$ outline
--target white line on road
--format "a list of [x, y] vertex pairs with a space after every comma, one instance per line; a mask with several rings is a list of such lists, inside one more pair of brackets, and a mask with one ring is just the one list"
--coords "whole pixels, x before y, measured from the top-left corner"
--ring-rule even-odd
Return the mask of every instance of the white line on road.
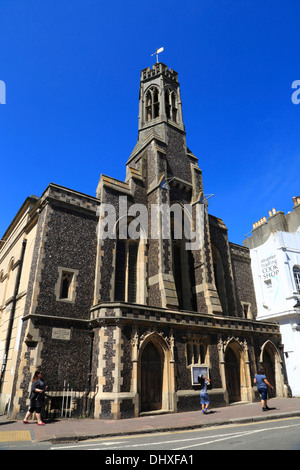
[[[183, 447], [177, 448], [173, 450], [183, 450], [199, 446], [212, 444], [226, 440], [242, 437], [244, 436], [267, 431], [285, 429], [300, 426], [300, 424], [289, 424], [291, 425], [286, 425], [260, 429], [256, 430], [238, 431], [230, 433], [231, 434], [225, 433], [207, 436], [207, 435], [199, 437], [184, 439], [174, 439], [166, 441], [150, 442], [131, 444], [124, 445], [125, 441], [118, 441], [98, 442], [94, 443], [90, 442], [85, 444], [78, 443], [74, 445], [57, 446], [51, 447], [51, 450], [57, 450], [87, 447], [92, 448], [92, 447], [111, 446], [116, 446], [122, 443], [122, 446], [116, 447], [112, 450], [136, 448], [142, 445], [143, 447], [150, 446], [153, 448], [160, 445], [182, 443], [191, 443]], [[143, 437], [152, 438], [148, 435], [143, 435]], [[195, 432], [196, 430], [192, 431], [190, 430], [187, 432]], [[197, 441], [197, 443], [192, 444], [193, 441]], [[251, 425], [257, 424], [259, 423], [251, 423]], [[178, 434], [179, 430], [174, 433]], [[199, 442], [205, 440], [207, 442]], [[161, 437], [164, 434], [160, 434]], [[206, 439], [212, 439], [209, 441]]]
[[[294, 424], [296, 425], [282, 426], [275, 427], [269, 428], [265, 428], [256, 430], [240, 432], [241, 433], [234, 433], [237, 435], [228, 435], [228, 434], [224, 437], [220, 439], [215, 439], [215, 437], [220, 437], [215, 435], [213, 440], [202, 443], [199, 443], [188, 446], [177, 448], [173, 450], [181, 450], [188, 449], [192, 447], [207, 445], [226, 440], [241, 437], [247, 435], [264, 432], [267, 431], [276, 430], [294, 427], [299, 427], [300, 425], [300, 424]], [[222, 435], [225, 436], [225, 434]]]
[[[180, 443], [204, 439], [208, 439], [208, 436], [203, 436], [201, 437], [192, 438], [186, 439], [181, 439], [165, 441], [153, 442], [147, 443], [143, 443], [143, 446], [152, 446], [172, 443], [176, 443], [180, 442]], [[114, 442], [104, 443], [98, 442], [93, 444], [94, 443], [80, 445], [80, 447], [95, 446], [110, 445], [114, 445], [121, 444], [121, 442]], [[141, 443], [135, 444], [124, 445], [124, 443], [122, 443], [123, 445], [114, 449], [115, 450], [128, 448], [132, 448], [141, 446]], [[78, 445], [76, 446], [66, 446], [68, 445], [61, 447], [53, 447], [53, 449], [62, 449], [67, 448], [78, 447]], [[233, 433], [230, 433], [234, 435], [241, 434], [241, 432], [237, 432]], [[214, 437], [222, 436], [225, 434], [221, 434]], [[246, 433], [247, 431], [243, 432]]]
[[118, 442], [110, 442], [94, 443], [83, 444], [79, 442], [75, 445], [56, 446], [51, 447], [50, 450], [58, 450], [75, 448], [82, 447], [89, 447], [98, 445], [102, 445], [106, 446], [115, 445], [123, 443], [124, 442], [120, 441]]

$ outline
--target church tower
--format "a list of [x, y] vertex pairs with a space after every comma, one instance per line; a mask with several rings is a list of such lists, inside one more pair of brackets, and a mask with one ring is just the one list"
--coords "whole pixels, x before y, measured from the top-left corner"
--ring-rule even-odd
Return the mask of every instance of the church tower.
[[[189, 216], [191, 229], [195, 230], [197, 225], [198, 235], [207, 246], [206, 250], [185, 252], [185, 240], [165, 239], [157, 236], [154, 241], [150, 232], [148, 266], [150, 270], [153, 263], [153, 269], [148, 290], [148, 298], [150, 305], [154, 287], [152, 283], [159, 284], [160, 300], [157, 305], [158, 295], [153, 296], [156, 300], [154, 305], [171, 308], [180, 308], [211, 313], [221, 312], [221, 305], [213, 278], [209, 239], [209, 221], [203, 193], [202, 172], [198, 165], [198, 160], [186, 145], [186, 135], [183, 117], [178, 73], [161, 63], [157, 63], [141, 71], [139, 99], [139, 118], [138, 141], [127, 163], [127, 182], [132, 185], [139, 175], [145, 189], [145, 200], [150, 214], [153, 204], [161, 208], [166, 205], [170, 208], [176, 206], [182, 209], [182, 219], [185, 215], [183, 209], [184, 205], [189, 205], [192, 212]], [[173, 230], [183, 223], [173, 217]], [[201, 267], [195, 271], [193, 265]]]
[[[186, 158], [187, 151], [186, 146], [186, 138], [185, 127], [183, 122], [182, 105], [177, 72], [162, 63], [157, 63], [141, 71], [139, 96], [138, 142], [129, 160], [129, 163], [133, 156], [153, 138], [163, 142], [166, 147], [166, 160], [167, 164], [166, 173], [166, 178], [177, 176], [191, 182], [190, 161], [190, 157]], [[180, 168], [177, 162], [180, 161]]]
[[172, 126], [176, 129], [185, 132], [182, 115], [182, 108], [180, 95], [180, 91], [177, 72], [168, 68], [164, 63], [156, 63], [152, 69], [149, 67], [141, 71], [140, 87], [139, 122], [139, 140], [142, 140], [145, 135], [155, 126], [159, 133], [163, 136], [167, 125]]

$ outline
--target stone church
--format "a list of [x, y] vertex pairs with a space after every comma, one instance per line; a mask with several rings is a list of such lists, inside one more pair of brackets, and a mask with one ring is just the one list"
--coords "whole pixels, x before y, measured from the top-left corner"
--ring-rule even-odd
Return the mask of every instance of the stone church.
[[[26, 199], [0, 241], [0, 308], [1, 412], [15, 417], [23, 415], [27, 409], [31, 378], [36, 368], [41, 367], [48, 386], [47, 409], [50, 414], [61, 409], [66, 392], [66, 384], [70, 384], [69, 415], [75, 416], [89, 399], [89, 414], [95, 418], [116, 419], [140, 416], [144, 413], [175, 412], [200, 409], [198, 378], [199, 371], [209, 376], [212, 384], [209, 392], [213, 408], [240, 401], [251, 402], [259, 399], [252, 381], [259, 365], [266, 365], [277, 396], [289, 396], [283, 358], [280, 332], [276, 323], [256, 321], [256, 303], [250, 264], [249, 249], [229, 242], [226, 224], [219, 218], [209, 214], [197, 158], [187, 146], [178, 74], [161, 62], [141, 71], [139, 99], [138, 140], [126, 164], [126, 178], [124, 182], [102, 174], [94, 197], [51, 183], [40, 197], [31, 196]], [[199, 243], [189, 243], [191, 232]]]

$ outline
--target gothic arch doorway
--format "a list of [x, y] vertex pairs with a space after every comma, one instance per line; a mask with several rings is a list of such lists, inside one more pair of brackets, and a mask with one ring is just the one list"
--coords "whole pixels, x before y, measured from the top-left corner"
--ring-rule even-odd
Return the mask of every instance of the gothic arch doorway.
[[272, 398], [276, 396], [276, 387], [275, 368], [275, 364], [274, 355], [269, 353], [268, 349], [266, 348], [265, 347], [263, 354], [263, 368], [266, 376], [268, 380], [273, 386], [273, 390], [269, 388], [268, 389], [268, 394], [269, 398]]
[[163, 362], [160, 353], [152, 341], [149, 341], [142, 352], [141, 363], [141, 411], [149, 411], [160, 410], [162, 407], [162, 388], [163, 366]]
[[233, 348], [229, 346], [226, 351], [225, 356], [225, 366], [226, 386], [228, 394], [229, 403], [241, 401], [240, 373], [240, 359], [237, 355]]
[[260, 364], [263, 368], [268, 380], [273, 386], [275, 390], [268, 389], [269, 397], [271, 398], [277, 396], [287, 396], [287, 388], [284, 382], [284, 378], [282, 368], [282, 361], [279, 352], [275, 346], [272, 342], [268, 340], [261, 348]]

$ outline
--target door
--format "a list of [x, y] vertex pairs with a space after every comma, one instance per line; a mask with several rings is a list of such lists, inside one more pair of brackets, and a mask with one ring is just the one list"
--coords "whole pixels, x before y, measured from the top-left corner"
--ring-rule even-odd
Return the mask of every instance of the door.
[[160, 354], [155, 346], [151, 341], [146, 346], [142, 354], [141, 365], [141, 411], [147, 411], [158, 410], [162, 408], [162, 366]]
[[225, 358], [225, 362], [226, 384], [230, 403], [237, 402], [241, 400], [240, 389], [240, 368], [239, 361], [231, 348], [229, 348], [226, 353]]
[[274, 364], [271, 358], [269, 352], [265, 350], [263, 354], [263, 368], [268, 381], [274, 387], [273, 391], [269, 386], [268, 389], [268, 398], [272, 398], [276, 396], [276, 388], [275, 373], [275, 369]]

